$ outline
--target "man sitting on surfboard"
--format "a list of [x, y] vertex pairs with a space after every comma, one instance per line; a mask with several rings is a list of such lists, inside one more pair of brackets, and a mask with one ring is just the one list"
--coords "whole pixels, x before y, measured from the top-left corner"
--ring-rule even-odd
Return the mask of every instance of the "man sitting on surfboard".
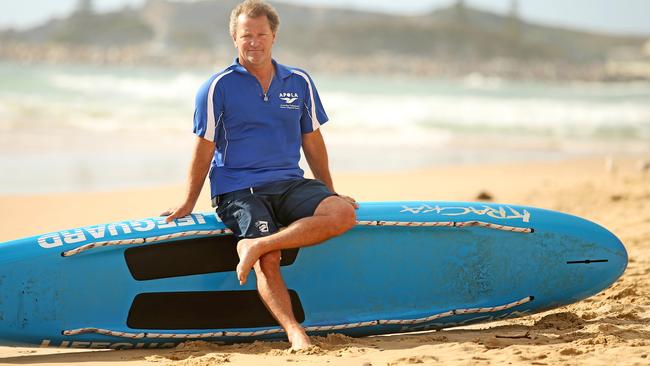
[[[286, 332], [293, 349], [302, 349], [311, 345], [309, 338], [294, 317], [288, 292], [280, 273], [280, 250], [317, 244], [348, 230], [355, 225], [355, 200], [335, 193], [328, 165], [328, 155], [319, 127], [328, 120], [313, 82], [305, 71], [282, 65], [273, 60], [271, 53], [279, 24], [279, 15], [270, 5], [258, 0], [246, 0], [231, 12], [230, 31], [239, 56], [232, 65], [209, 78], [197, 93], [194, 117], [194, 132], [197, 136], [188, 179], [188, 189], [184, 203], [163, 213], [168, 221], [191, 214], [209, 171], [212, 201], [218, 215], [240, 240], [237, 246], [240, 261], [237, 267], [237, 278], [243, 286], [251, 269], [255, 268], [258, 290], [266, 305]], [[305, 178], [298, 164], [301, 146], [315, 180]]]

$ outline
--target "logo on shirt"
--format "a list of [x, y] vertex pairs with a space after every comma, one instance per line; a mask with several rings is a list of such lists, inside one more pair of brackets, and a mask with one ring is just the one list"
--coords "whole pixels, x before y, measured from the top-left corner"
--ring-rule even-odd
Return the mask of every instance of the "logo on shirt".
[[280, 108], [285, 109], [294, 109], [296, 110], [301, 108], [299, 106], [294, 104], [298, 99], [299, 97], [297, 93], [288, 92], [284, 92], [279, 94], [279, 98], [286, 104], [280, 104]]
[[294, 103], [298, 98], [298, 94], [296, 93], [290, 93], [284, 92], [286, 93], [280, 93], [279, 95], [280, 99], [284, 101], [285, 103], [290, 104]]

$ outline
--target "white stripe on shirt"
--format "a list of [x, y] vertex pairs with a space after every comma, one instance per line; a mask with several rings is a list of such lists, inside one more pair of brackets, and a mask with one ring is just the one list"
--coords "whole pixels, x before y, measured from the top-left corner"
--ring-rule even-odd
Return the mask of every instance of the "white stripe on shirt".
[[316, 131], [321, 125], [318, 119], [316, 112], [315, 98], [312, 87], [311, 82], [308, 76], [304, 73], [300, 71], [294, 70], [290, 70], [294, 73], [303, 77], [306, 81], [308, 85], [309, 89], [311, 105], [311, 112], [310, 116], [312, 120], [312, 131]]
[[217, 77], [215, 79], [211, 84], [209, 90], [207, 101], [207, 112], [206, 131], [203, 137], [208, 140], [215, 142], [216, 129], [217, 121], [215, 121], [214, 110], [214, 104], [213, 99], [214, 95], [214, 91], [219, 80], [226, 75], [232, 72], [234, 70], [230, 70], [223, 73]]

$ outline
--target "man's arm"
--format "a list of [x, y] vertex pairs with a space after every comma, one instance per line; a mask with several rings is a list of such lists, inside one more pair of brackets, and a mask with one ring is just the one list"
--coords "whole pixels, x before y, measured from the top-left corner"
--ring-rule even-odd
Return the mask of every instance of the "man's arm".
[[333, 192], [335, 192], [329, 168], [328, 156], [326, 147], [320, 129], [312, 132], [302, 135], [302, 146], [305, 157], [310, 168], [315, 178], [320, 180]]
[[197, 201], [209, 170], [210, 166], [215, 150], [215, 143], [197, 136], [195, 147], [188, 176], [188, 182], [185, 200], [183, 204], [175, 208], [171, 208], [162, 213], [161, 216], [167, 216], [166, 221], [169, 222], [177, 218], [190, 215]]
[[[320, 130], [315, 130], [315, 131], [308, 133], [302, 135], [302, 146], [305, 157], [310, 168], [315, 178], [321, 180], [330, 190], [332, 192], [336, 193], [331, 176], [329, 168], [328, 156], [326, 146]], [[359, 207], [353, 198], [342, 195], [338, 195], [349, 202], [354, 206]]]

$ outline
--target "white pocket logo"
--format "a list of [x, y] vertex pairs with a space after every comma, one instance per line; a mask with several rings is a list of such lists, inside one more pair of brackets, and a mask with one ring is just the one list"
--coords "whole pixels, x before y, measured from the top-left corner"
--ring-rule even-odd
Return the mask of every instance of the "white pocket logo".
[[279, 98], [288, 104], [293, 104], [298, 98], [298, 93], [284, 92], [279, 94]]
[[257, 221], [255, 224], [255, 225], [261, 233], [265, 233], [269, 232], [268, 222], [266, 221]]
[[296, 97], [290, 98], [292, 97], [286, 97], [282, 98], [279, 98], [286, 102], [287, 104], [291, 104], [298, 99]]

